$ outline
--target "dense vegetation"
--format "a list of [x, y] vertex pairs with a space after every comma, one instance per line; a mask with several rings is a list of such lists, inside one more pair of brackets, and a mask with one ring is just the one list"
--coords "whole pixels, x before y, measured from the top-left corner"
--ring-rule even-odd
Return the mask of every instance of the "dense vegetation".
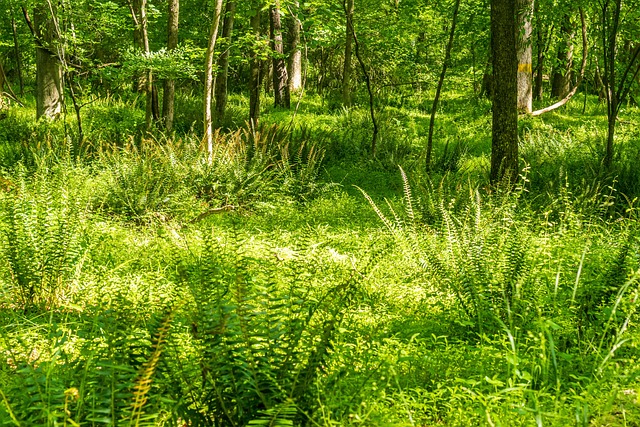
[[[365, 64], [380, 63], [366, 72], [355, 67], [345, 94], [335, 35], [346, 30], [338, 18], [349, 10], [312, 1], [302, 5], [307, 87], [292, 91], [290, 108], [271, 106], [272, 86], [261, 83], [259, 117], [248, 118], [255, 101], [245, 88], [250, 82], [250, 12], [239, 7], [236, 29], [243, 37], [230, 44], [232, 76], [224, 115], [214, 119], [213, 144], [208, 147], [202, 110], [204, 39], [215, 5], [183, 1], [185, 43], [174, 56], [159, 51], [154, 58], [130, 50], [117, 32], [127, 28], [128, 10], [118, 2], [78, 1], [77, 7], [59, 11], [61, 21], [76, 33], [63, 41], [73, 47], [77, 67], [65, 68], [67, 100], [57, 117], [39, 119], [36, 83], [25, 71], [24, 94], [8, 93], [19, 79], [10, 32], [0, 38], [7, 77], [0, 122], [0, 426], [285, 426], [289, 425], [442, 426], [640, 426], [640, 334], [637, 327], [640, 286], [640, 194], [638, 109], [634, 81], [615, 115], [615, 151], [607, 161], [611, 103], [599, 98], [594, 65], [586, 71], [587, 85], [565, 106], [539, 116], [521, 115], [518, 120], [518, 180], [492, 181], [492, 103], [480, 89], [486, 55], [488, 12], [478, 2], [461, 3], [461, 28], [437, 109], [432, 105], [447, 37], [441, 26], [450, 19], [448, 5], [356, 3], [355, 20]], [[162, 79], [177, 78], [172, 131], [161, 120], [148, 124], [142, 91], [131, 91], [131, 79], [151, 65]], [[548, 35], [562, 17], [553, 15], [536, 11], [551, 45], [562, 51], [562, 41]], [[430, 165], [424, 166], [432, 111], [437, 112]], [[282, 56], [260, 44], [263, 64]], [[36, 56], [22, 52], [25, 70], [35, 70]], [[18, 2], [0, 1], [0, 6], [17, 18]], [[539, 109], [557, 100], [547, 93], [533, 105]], [[165, 19], [164, 12], [150, 7], [151, 23]], [[384, 16], [395, 13], [400, 26], [384, 26]], [[26, 31], [16, 43], [36, 47]], [[152, 46], [161, 39], [150, 24]]]

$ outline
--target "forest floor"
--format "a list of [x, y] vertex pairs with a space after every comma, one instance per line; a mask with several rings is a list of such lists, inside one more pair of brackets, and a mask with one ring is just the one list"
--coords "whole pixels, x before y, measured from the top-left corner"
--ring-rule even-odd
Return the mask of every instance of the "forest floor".
[[297, 113], [267, 109], [259, 131], [244, 129], [245, 98], [232, 97], [226, 127], [239, 130], [222, 134], [210, 162], [189, 129], [196, 127], [197, 100], [182, 98], [176, 137], [144, 138], [139, 129], [143, 113], [117, 101], [87, 106], [84, 144], [76, 144], [75, 122], [33, 124], [33, 107], [13, 108], [0, 124], [0, 256], [0, 426], [188, 425], [539, 426], [640, 426], [640, 334], [637, 327], [640, 284], [640, 234], [637, 199], [640, 194], [638, 110], [629, 106], [620, 117], [615, 167], [603, 172], [601, 162], [606, 125], [603, 106], [589, 99], [584, 112], [580, 101], [537, 119], [520, 119], [522, 179], [514, 189], [492, 188], [487, 183], [490, 148], [489, 103], [451, 96], [438, 114], [434, 163], [430, 174], [424, 173], [424, 150], [429, 104], [412, 98], [392, 100], [379, 113], [381, 131], [376, 158], [369, 154], [370, 126], [366, 109], [331, 109], [314, 96], [305, 97]]

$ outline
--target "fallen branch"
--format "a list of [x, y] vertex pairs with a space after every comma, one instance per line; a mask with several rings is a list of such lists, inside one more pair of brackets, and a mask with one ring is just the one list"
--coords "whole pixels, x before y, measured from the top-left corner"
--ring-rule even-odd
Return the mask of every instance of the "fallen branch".
[[188, 222], [192, 223], [195, 223], [200, 221], [212, 215], [224, 212], [236, 210], [239, 207], [232, 205], [227, 205], [220, 207], [211, 209], [202, 213], [195, 218]]

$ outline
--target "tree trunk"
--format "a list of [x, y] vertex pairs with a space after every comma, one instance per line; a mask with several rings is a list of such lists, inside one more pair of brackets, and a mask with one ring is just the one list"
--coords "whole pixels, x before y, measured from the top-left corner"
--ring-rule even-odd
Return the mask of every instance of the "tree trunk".
[[38, 39], [36, 50], [36, 117], [56, 118], [61, 114], [63, 106], [63, 72], [61, 63], [59, 58], [55, 52], [56, 47], [55, 44], [57, 37], [48, 5], [43, 4], [36, 7], [34, 11], [34, 25], [35, 35]]
[[545, 41], [543, 37], [543, 33], [539, 19], [537, 23], [536, 34], [536, 40], [537, 60], [535, 76], [534, 82], [533, 95], [534, 99], [540, 101], [543, 97], [543, 81], [544, 65], [546, 49], [545, 48]]
[[493, 62], [493, 80], [498, 84], [494, 84], [494, 96], [492, 106], [493, 117], [492, 124], [491, 177], [492, 184], [496, 184], [504, 180], [514, 184], [518, 175], [517, 94], [516, 13], [516, 0], [491, 0], [491, 46]]
[[[169, 78], [164, 81], [163, 100], [163, 110], [162, 114], [165, 128], [167, 132], [171, 132], [173, 128], [174, 117], [175, 113], [174, 107], [175, 99], [175, 79]], [[168, 17], [167, 36], [168, 34], [167, 47], [170, 52], [171, 51], [177, 48], [178, 42], [179, 16], [179, 0], [168, 0]]]
[[532, 87], [532, 46], [531, 42], [532, 28], [532, 23], [534, 4], [534, 0], [517, 0], [518, 33], [517, 42], [518, 71], [517, 73], [518, 101], [517, 105], [518, 111], [528, 114], [532, 112], [532, 100], [533, 96]]
[[348, 23], [353, 22], [354, 8], [354, 0], [347, 0], [346, 3], [346, 22], [347, 20], [346, 31], [343, 74], [342, 89], [342, 101], [345, 106], [350, 106], [352, 102], [351, 86], [352, 64], [352, 53], [353, 35]]
[[[251, 52], [251, 68], [249, 92], [250, 92], [250, 110], [249, 119], [250, 123], [254, 128], [258, 126], [260, 111], [261, 78], [262, 66], [260, 58], [256, 48]], [[254, 9], [255, 13], [251, 18], [251, 25], [255, 43], [259, 42], [261, 35], [261, 9], [259, 3]]]
[[427, 147], [425, 166], [427, 171], [429, 171], [431, 166], [431, 162], [433, 141], [433, 137], [435, 118], [438, 104], [447, 69], [450, 61], [458, 15], [460, 0], [455, 0], [449, 37], [442, 68], [435, 96], [433, 101], [430, 119]]
[[563, 22], [561, 28], [561, 35], [562, 39], [558, 45], [557, 56], [557, 65], [554, 69], [552, 80], [552, 86], [551, 95], [559, 99], [563, 98], [571, 91], [571, 82], [572, 74], [574, 43], [573, 45], [574, 31], [569, 15], [564, 15]]
[[206, 54], [205, 71], [204, 100], [204, 138], [209, 156], [211, 158], [213, 151], [212, 107], [213, 70], [213, 65], [215, 49], [217, 41], [219, 25], [222, 12], [223, 0], [216, 0], [214, 15], [211, 25], [208, 46]]
[[299, 5], [299, 0], [294, 0], [291, 10], [291, 16], [289, 20], [289, 29], [288, 36], [289, 46], [288, 48], [289, 52], [288, 65], [287, 63], [289, 82], [289, 92], [296, 92], [302, 88], [302, 53], [300, 46], [301, 23], [298, 17]]
[[283, 42], [280, 12], [280, 1], [276, 0], [275, 4], [270, 9], [270, 32], [271, 46], [274, 53], [273, 62], [273, 78], [274, 100], [274, 106], [279, 107], [290, 108], [290, 94], [289, 90], [287, 70], [284, 58]]
[[[150, 52], [150, 47], [147, 26], [147, 0], [133, 0], [128, 2], [134, 25], [134, 41], [139, 49], [143, 51], [147, 56]], [[147, 132], [151, 131], [154, 116], [154, 104], [153, 81], [153, 76], [151, 70], [146, 70], [143, 77], [134, 81], [134, 90], [139, 90], [141, 84], [143, 85], [146, 97], [145, 122], [145, 128]], [[155, 111], [157, 111], [157, 97], [156, 100], [156, 106]], [[157, 117], [157, 112], [155, 115]]]
[[13, 15], [13, 8], [11, 10], [12, 15], [11, 20], [12, 27], [14, 46], [14, 52], [16, 59], [16, 63], [19, 82], [20, 88], [20, 95], [24, 97], [24, 83], [23, 78], [21, 53], [19, 45], [17, 30], [16, 21]]
[[226, 5], [225, 14], [223, 25], [222, 36], [227, 42], [227, 48], [221, 54], [218, 61], [219, 74], [216, 80], [215, 94], [216, 112], [216, 119], [217, 123], [221, 123], [224, 118], [227, 100], [228, 69], [229, 65], [229, 50], [233, 29], [236, 6], [236, 1], [229, 0]]

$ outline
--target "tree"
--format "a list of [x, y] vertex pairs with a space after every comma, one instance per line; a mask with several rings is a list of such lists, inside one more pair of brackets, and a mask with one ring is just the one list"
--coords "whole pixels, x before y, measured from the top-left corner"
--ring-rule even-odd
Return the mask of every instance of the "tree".
[[211, 23], [208, 46], [206, 54], [205, 67], [204, 102], [204, 139], [210, 157], [213, 152], [213, 139], [212, 116], [212, 97], [214, 74], [213, 66], [215, 49], [217, 41], [219, 27], [223, 4], [223, 0], [216, 0], [213, 19]]
[[251, 52], [250, 65], [250, 80], [249, 84], [250, 102], [249, 121], [252, 127], [257, 127], [260, 113], [260, 106], [261, 70], [262, 72], [260, 53], [258, 48], [261, 36], [261, 11], [260, 2], [254, 0], [253, 14], [250, 20], [254, 44]]
[[[150, 53], [150, 48], [148, 32], [147, 9], [147, 0], [129, 0], [128, 3], [133, 21], [135, 26], [134, 34], [134, 38], [139, 48], [143, 51], [144, 55], [148, 57]], [[153, 74], [151, 68], [145, 72], [144, 85], [146, 97], [145, 120], [145, 128], [147, 132], [151, 131], [154, 114], [154, 105]]]
[[458, 14], [460, 4], [460, 0], [455, 0], [452, 17], [451, 26], [442, 69], [438, 83], [435, 96], [432, 104], [427, 145], [426, 162], [426, 170], [429, 170], [431, 161], [433, 141], [433, 137], [435, 118], [438, 104], [447, 69], [449, 65], [451, 56]]
[[231, 0], [226, 2], [225, 15], [223, 22], [222, 38], [226, 41], [227, 47], [220, 55], [218, 62], [219, 75], [216, 79], [215, 95], [216, 111], [216, 119], [219, 124], [224, 118], [227, 100], [227, 86], [228, 80], [229, 54], [234, 22], [236, 7], [236, 1]]
[[282, 31], [280, 12], [280, 1], [276, 0], [274, 4], [270, 7], [270, 31], [271, 47], [273, 51], [273, 78], [274, 100], [274, 106], [279, 107], [290, 108], [290, 93], [289, 89], [287, 68], [285, 62], [284, 55]]
[[[613, 159], [613, 155], [616, 121], [623, 103], [630, 91], [640, 72], [640, 65], [636, 66], [640, 53], [640, 43], [636, 46], [628, 56], [627, 64], [619, 64], [618, 38], [621, 30], [622, 0], [606, 0], [601, 3], [601, 14], [602, 46], [604, 71], [602, 78], [605, 90], [608, 123], [606, 149], [603, 163], [606, 169], [610, 169]], [[617, 71], [618, 65], [623, 65], [620, 69], [622, 73], [619, 78]]]
[[[55, 3], [40, 3], [36, 4], [34, 11], [33, 30], [36, 41], [36, 117], [56, 118], [61, 114], [63, 107], [63, 70], [56, 44], [59, 34], [54, 25], [52, 13], [56, 13]], [[25, 8], [25, 19], [30, 22]]]
[[351, 87], [352, 63], [352, 55], [353, 33], [351, 26], [352, 21], [353, 23], [354, 7], [354, 0], [346, 0], [345, 12], [346, 26], [343, 75], [342, 84], [342, 103], [346, 106], [350, 106], [352, 102]]
[[[175, 84], [175, 80], [172, 78], [168, 78], [164, 80], [163, 103], [163, 119], [165, 128], [167, 132], [171, 132], [173, 128], [174, 116]], [[178, 45], [179, 13], [179, 0], [168, 0], [168, 7], [167, 42], [167, 49], [171, 51], [175, 50]]]
[[289, 54], [287, 68], [289, 81], [288, 83], [290, 92], [296, 92], [302, 88], [302, 52], [300, 48], [300, 43], [301, 23], [298, 16], [299, 6], [299, 0], [294, 0], [290, 8], [291, 16], [289, 20], [288, 45]]
[[504, 180], [514, 183], [518, 175], [517, 94], [516, 19], [516, 0], [491, 0], [491, 43], [494, 89], [492, 108], [493, 117], [492, 122], [491, 181], [494, 184]]
[[557, 63], [553, 70], [551, 95], [559, 99], [563, 98], [571, 91], [571, 86], [573, 59], [573, 54], [574, 48], [573, 39], [575, 35], [572, 22], [569, 14], [565, 14], [562, 21], [561, 28], [561, 39], [557, 49]]
[[518, 111], [525, 113], [532, 113], [532, 100], [533, 96], [532, 83], [532, 45], [531, 41], [532, 29], [532, 22], [534, 6], [534, 0], [517, 0], [518, 33], [517, 42], [517, 47], [518, 69], [517, 75], [518, 101], [517, 105]]

